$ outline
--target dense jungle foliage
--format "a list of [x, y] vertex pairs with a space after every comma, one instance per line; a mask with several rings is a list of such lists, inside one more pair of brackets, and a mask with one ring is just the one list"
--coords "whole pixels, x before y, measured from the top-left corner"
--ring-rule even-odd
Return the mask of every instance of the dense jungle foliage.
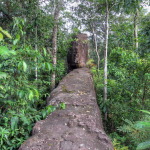
[[[60, 104], [60, 106], [46, 106], [46, 99], [49, 95], [52, 89], [52, 77], [55, 77], [55, 86], [67, 73], [67, 69], [66, 58], [69, 47], [74, 35], [80, 32], [87, 33], [89, 37], [89, 59], [88, 64], [93, 74], [96, 90], [98, 103], [103, 116], [105, 129], [112, 140], [116, 150], [135, 150], [150, 149], [150, 143], [150, 79], [150, 13], [145, 9], [149, 4], [148, 0], [80, 0], [76, 1], [70, 0], [23, 0], [1, 0], [0, 3], [0, 150], [17, 150], [21, 144], [31, 135], [31, 131], [33, 126], [36, 121], [43, 119], [50, 113], [59, 108], [65, 109], [65, 104]], [[103, 88], [107, 87], [107, 96]], [[104, 83], [107, 79], [107, 85]]]

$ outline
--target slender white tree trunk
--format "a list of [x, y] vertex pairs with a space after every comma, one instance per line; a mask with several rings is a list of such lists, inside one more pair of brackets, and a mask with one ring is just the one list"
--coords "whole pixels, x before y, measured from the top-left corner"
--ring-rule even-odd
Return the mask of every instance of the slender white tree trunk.
[[[108, 46], [108, 39], [109, 25], [109, 21], [108, 23], [109, 17], [108, 2], [107, 0], [106, 1], [106, 19], [105, 32], [106, 32], [105, 35], [105, 43], [104, 58], [104, 101], [107, 101], [107, 60]], [[107, 120], [107, 111], [105, 114], [105, 120]]]
[[[35, 58], [35, 66], [36, 64], [35, 69], [35, 78], [37, 81], [38, 77], [38, 69], [37, 58]], [[36, 24], [35, 31], [35, 40], [36, 38], [35, 43], [35, 50], [37, 51], [38, 50], [37, 41], [37, 26]]]
[[134, 34], [135, 44], [135, 48], [138, 49], [138, 22], [137, 24], [138, 18], [138, 10], [136, 10], [134, 18]]
[[[35, 50], [38, 51], [38, 28], [37, 23], [36, 21], [35, 32]], [[38, 61], [36, 57], [35, 59], [35, 78], [37, 81], [38, 77], [38, 66], [37, 61]], [[35, 16], [36, 16], [37, 19], [37, 11]], [[36, 7], [37, 7], [38, 10], [38, 3]]]
[[53, 61], [53, 68], [54, 68], [51, 78], [51, 90], [55, 88], [56, 80], [56, 72], [57, 58], [57, 38], [58, 26], [59, 12], [59, 6], [58, 1], [55, 5], [54, 16], [54, 25], [53, 29], [52, 42], [52, 53], [53, 59], [52, 57]]
[[98, 51], [97, 37], [97, 34], [95, 33], [94, 26], [92, 30], [93, 30], [94, 41], [95, 45], [95, 49], [97, 56], [98, 61], [97, 59], [98, 71], [100, 67], [99, 68], [100, 62], [100, 57]]

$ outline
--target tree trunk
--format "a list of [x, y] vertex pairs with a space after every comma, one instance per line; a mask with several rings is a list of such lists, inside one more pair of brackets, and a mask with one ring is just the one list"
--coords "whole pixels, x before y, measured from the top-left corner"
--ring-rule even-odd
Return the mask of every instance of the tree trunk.
[[[38, 66], [37, 62], [37, 58], [35, 58], [35, 66], [36, 64], [35, 69], [35, 78], [37, 81], [38, 77], [38, 67], [36, 66]], [[35, 32], [35, 50], [37, 51], [38, 50], [37, 41], [37, 25], [36, 23]]]
[[100, 62], [100, 57], [98, 51], [97, 38], [97, 34], [96, 34], [93, 26], [92, 28], [93, 32], [92, 30], [93, 33], [95, 46], [95, 50], [97, 55], [97, 59], [98, 59], [97, 61], [98, 71], [100, 67], [99, 68]]
[[[38, 42], [38, 29], [37, 22], [35, 19], [35, 50], [38, 51], [38, 44], [37, 46]], [[35, 59], [35, 78], [37, 81], [38, 77], [38, 66], [37, 61], [38, 61], [36, 57]], [[37, 16], [37, 11], [34, 13], [36, 13], [35, 16], [37, 20], [38, 14]], [[38, 3], [37, 1], [36, 10], [38, 10]]]
[[136, 10], [134, 18], [134, 34], [135, 44], [135, 48], [138, 49], [138, 23], [137, 25], [138, 17], [138, 10]]
[[56, 72], [57, 58], [57, 38], [58, 26], [59, 12], [59, 4], [57, 3], [55, 4], [54, 17], [54, 25], [53, 29], [52, 42], [52, 49], [53, 63], [53, 68], [54, 68], [51, 79], [51, 90], [55, 88], [56, 80]]
[[[108, 21], [109, 17], [108, 2], [107, 0], [106, 1], [106, 20], [105, 33], [106, 31], [105, 36], [105, 43], [104, 58], [104, 101], [108, 100], [107, 99], [107, 58], [108, 44], [108, 39], [109, 25]], [[105, 114], [105, 120], [107, 120], [107, 111]]]

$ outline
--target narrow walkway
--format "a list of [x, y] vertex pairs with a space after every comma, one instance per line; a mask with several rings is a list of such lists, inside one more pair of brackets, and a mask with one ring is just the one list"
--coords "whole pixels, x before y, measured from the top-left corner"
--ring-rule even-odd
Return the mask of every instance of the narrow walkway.
[[26, 141], [22, 145], [18, 150], [113, 150], [112, 144], [110, 140], [104, 132], [101, 117], [100, 111], [96, 100], [96, 96], [93, 83], [92, 76], [89, 69], [85, 67], [88, 59], [88, 42], [86, 34], [80, 34], [75, 37], [76, 38], [71, 47], [68, 53], [68, 71], [72, 71], [67, 75], [63, 79], [59, 84], [57, 88], [52, 91], [51, 96], [47, 101], [48, 105], [58, 105], [62, 102], [66, 104], [66, 109], [62, 110], [57, 110], [51, 114], [44, 120], [37, 122], [33, 128], [33, 135]]
[[96, 97], [94, 88], [91, 74], [88, 68], [82, 68], [76, 69], [68, 74], [60, 83], [56, 89], [51, 93], [51, 97], [47, 100], [50, 105], [57, 105], [60, 103], [64, 102], [67, 106], [65, 110], [58, 110], [49, 115], [45, 120], [40, 121], [36, 123], [33, 129], [33, 136], [23, 143], [19, 150], [113, 150], [112, 145], [110, 140], [105, 133], [103, 129], [100, 112], [96, 101]]

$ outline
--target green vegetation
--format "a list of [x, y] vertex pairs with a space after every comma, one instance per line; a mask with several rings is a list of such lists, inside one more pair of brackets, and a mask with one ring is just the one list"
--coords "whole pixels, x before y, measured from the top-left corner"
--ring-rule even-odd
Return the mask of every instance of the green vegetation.
[[131, 137], [132, 141], [137, 145], [138, 143], [137, 150], [141, 150], [150, 148], [150, 137], [149, 133], [150, 127], [150, 112], [148, 111], [143, 111], [145, 110], [141, 111], [145, 113], [148, 115], [145, 115], [142, 119], [142, 121], [138, 121], [134, 123], [133, 123], [127, 119], [125, 120], [126, 124], [127, 125], [124, 125], [117, 130], [127, 133], [128, 133], [128, 136]]
[[[35, 122], [45, 118], [48, 114], [57, 109], [66, 109], [64, 102], [58, 106], [46, 106], [46, 99], [49, 95], [52, 89], [66, 74], [67, 67], [66, 62], [67, 51], [69, 48], [73, 35], [83, 31], [89, 33], [89, 52], [90, 58], [87, 64], [93, 73], [99, 106], [102, 112], [105, 129], [112, 139], [114, 146], [116, 150], [148, 150], [150, 147], [150, 99], [149, 101], [150, 93], [150, 29], [150, 14], [143, 8], [148, 5], [149, 1], [133, 0], [80, 0], [72, 6], [74, 1], [70, 0], [49, 0], [51, 1], [28, 0], [20, 1], [16, 0], [10, 1], [2, 0], [0, 8], [0, 100], [0, 150], [17, 150], [21, 143], [31, 135], [31, 130]], [[62, 87], [62, 90], [69, 93], [74, 91], [69, 91], [66, 87]]]
[[[149, 82], [149, 62], [148, 58], [140, 58], [140, 56], [133, 51], [125, 50], [121, 48], [117, 48], [112, 50], [109, 56], [109, 62], [108, 66], [109, 70], [108, 81], [108, 100], [104, 103], [102, 95], [103, 90], [102, 77], [97, 76], [96, 70], [92, 70], [95, 75], [95, 82], [97, 91], [98, 101], [101, 110], [105, 115], [106, 111], [109, 119], [105, 120], [106, 128], [110, 134], [113, 139], [118, 141], [125, 145], [130, 149], [135, 149], [136, 145], [145, 140], [145, 141], [150, 139], [149, 133], [150, 129], [148, 125], [150, 121], [150, 116], [143, 116], [142, 112], [137, 111], [142, 109], [149, 110], [150, 101], [149, 100], [149, 86], [148, 88]], [[139, 120], [147, 121], [142, 126], [142, 122], [137, 123], [135, 122]], [[100, 74], [104, 74], [102, 70], [100, 70]], [[124, 141], [122, 142], [122, 137], [125, 137]], [[114, 134], [114, 130], [116, 133], [118, 134]], [[147, 125], [146, 127], [145, 129], [145, 125]]]

